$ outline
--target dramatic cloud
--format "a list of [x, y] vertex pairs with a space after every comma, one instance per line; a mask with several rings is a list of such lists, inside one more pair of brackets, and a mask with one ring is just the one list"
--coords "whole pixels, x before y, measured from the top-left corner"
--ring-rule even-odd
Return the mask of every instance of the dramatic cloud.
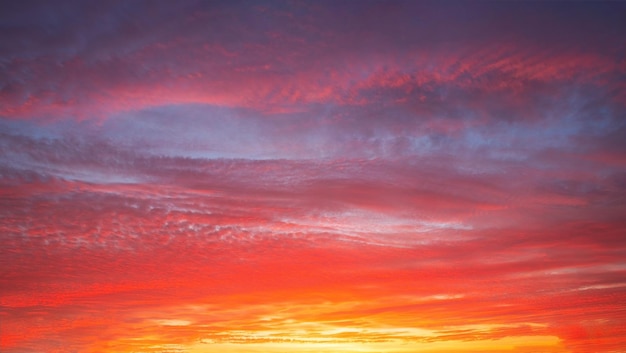
[[626, 345], [626, 173], [626, 7], [620, 3], [535, 3], [391, 1], [295, 2], [110, 1], [101, 3], [63, 1], [5, 3], [0, 9], [0, 350], [4, 352], [478, 352], [620, 352]]

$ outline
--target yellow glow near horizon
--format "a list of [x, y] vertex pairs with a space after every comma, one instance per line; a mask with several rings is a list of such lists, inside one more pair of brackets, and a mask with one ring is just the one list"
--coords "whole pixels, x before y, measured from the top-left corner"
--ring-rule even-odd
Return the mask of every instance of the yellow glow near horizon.
[[197, 343], [186, 348], [192, 353], [225, 352], [235, 352], [246, 353], [269, 352], [275, 353], [292, 352], [305, 352], [309, 353], [320, 352], [330, 352], [395, 353], [414, 352], [418, 351], [422, 353], [485, 352], [502, 353], [506, 352], [563, 353], [567, 351], [562, 345], [558, 337], [552, 336], [520, 336], [516, 337], [508, 337], [496, 340], [454, 341], [421, 342], [397, 340], [391, 340], [387, 342], [350, 342], [314, 343], [298, 342], [294, 343], [284, 342], [236, 344], [234, 343]]

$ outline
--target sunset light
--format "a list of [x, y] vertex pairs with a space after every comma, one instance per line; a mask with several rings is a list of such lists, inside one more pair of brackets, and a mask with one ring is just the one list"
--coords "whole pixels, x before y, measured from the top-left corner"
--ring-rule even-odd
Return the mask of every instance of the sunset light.
[[15, 1], [0, 4], [0, 352], [5, 353], [479, 353], [626, 353], [626, 2], [416, 1], [349, 0], [327, 1], [138, 1]]

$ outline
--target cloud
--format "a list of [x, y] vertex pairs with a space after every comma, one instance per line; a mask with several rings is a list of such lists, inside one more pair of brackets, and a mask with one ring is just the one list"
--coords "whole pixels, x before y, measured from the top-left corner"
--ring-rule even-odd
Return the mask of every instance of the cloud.
[[[76, 117], [80, 119], [103, 118], [121, 111], [147, 108], [164, 102], [176, 104], [199, 103], [258, 109], [262, 111], [309, 111], [311, 104], [363, 104], [386, 105], [400, 102], [422, 113], [457, 116], [464, 111], [465, 106], [487, 108], [487, 114], [511, 113], [535, 116], [543, 111], [529, 111], [546, 93], [551, 96], [564, 88], [588, 85], [595, 91], [600, 86], [619, 102], [623, 88], [615, 78], [625, 74], [619, 53], [611, 50], [621, 25], [602, 4], [591, 11], [583, 6], [574, 6], [566, 18], [556, 22], [529, 6], [517, 5], [499, 9], [483, 6], [461, 10], [427, 4], [381, 6], [374, 4], [345, 4], [332, 11], [322, 6], [282, 3], [265, 6], [210, 5], [201, 3], [178, 5], [156, 2], [149, 13], [144, 13], [140, 2], [97, 5], [78, 4], [47, 8], [45, 4], [29, 9], [9, 9], [5, 23], [13, 32], [7, 39], [7, 52], [3, 60], [7, 73], [2, 91], [3, 115], [17, 117]], [[495, 34], [472, 15], [486, 16], [506, 30]], [[532, 21], [546, 36], [529, 31], [524, 21]], [[573, 34], [565, 35], [565, 28], [578, 35], [579, 42], [572, 42]], [[602, 22], [593, 17], [593, 11], [606, 16]], [[584, 23], [591, 29], [582, 33], [577, 23]], [[16, 21], [27, 16], [40, 20]], [[351, 21], [339, 21], [341, 12]], [[477, 105], [476, 99], [488, 101]], [[65, 18], [81, 18], [75, 22]]]
[[267, 3], [135, 2], [2, 4], [0, 59], [0, 309], [2, 320], [1, 351], [97, 352], [288, 351], [480, 351], [612, 352], [625, 345], [623, 328], [625, 207], [624, 78], [621, 4], [479, 4], [421, 2]]

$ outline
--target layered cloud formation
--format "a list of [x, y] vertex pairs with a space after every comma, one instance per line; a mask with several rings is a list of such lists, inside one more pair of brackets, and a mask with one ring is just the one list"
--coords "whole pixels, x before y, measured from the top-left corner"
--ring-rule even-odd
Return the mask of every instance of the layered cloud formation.
[[626, 344], [626, 85], [625, 5], [618, 3], [314, 2], [72, 2], [3, 4], [0, 19], [0, 349], [4, 352], [484, 352], [620, 352]]

